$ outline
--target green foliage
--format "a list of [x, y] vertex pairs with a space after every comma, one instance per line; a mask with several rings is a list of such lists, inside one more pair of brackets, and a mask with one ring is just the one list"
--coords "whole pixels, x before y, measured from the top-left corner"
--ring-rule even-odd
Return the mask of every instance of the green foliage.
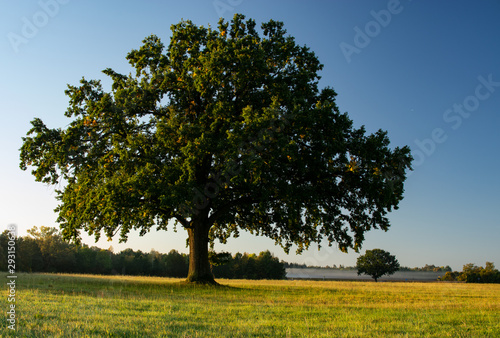
[[186, 277], [188, 273], [188, 255], [178, 253], [176, 250], [171, 250], [161, 261], [165, 267], [165, 275], [172, 277]]
[[458, 281], [470, 283], [500, 283], [500, 271], [495, 268], [494, 263], [490, 262], [486, 262], [485, 268], [479, 267], [472, 263], [467, 264], [463, 266], [463, 272], [448, 272], [438, 280], [442, 281]]
[[[44, 266], [49, 266], [48, 264], [44, 264], [44, 260], [40, 246], [42, 243], [42, 239], [36, 239], [29, 237], [17, 237], [15, 240], [15, 252], [16, 256], [15, 263], [15, 270], [20, 271], [31, 272], [44, 271]], [[7, 271], [8, 266], [7, 263], [7, 257], [9, 237], [9, 231], [5, 230], [0, 236], [0, 271]], [[61, 244], [64, 246], [67, 243]]]
[[437, 279], [440, 281], [456, 281], [459, 274], [458, 272], [448, 271], [447, 271], [444, 276], [443, 276]]
[[211, 266], [218, 266], [222, 265], [227, 264], [231, 261], [232, 257], [230, 253], [228, 252], [223, 252], [217, 253], [214, 251], [210, 251], [209, 254], [209, 259]]
[[172, 26], [172, 36], [167, 49], [156, 35], [148, 36], [139, 49], [131, 51], [126, 57], [134, 71], [128, 77], [108, 68], [102, 72], [112, 79], [111, 91], [105, 91], [99, 81], [82, 79], [79, 86], [68, 85], [69, 106], [65, 115], [71, 119], [65, 129], [49, 129], [39, 118], [33, 119], [31, 129], [23, 140], [20, 157], [23, 171], [30, 167], [37, 181], [54, 184], [64, 180], [63, 189], [57, 190], [59, 221], [65, 238], [78, 242], [82, 230], [98, 239], [103, 233], [108, 239], [118, 234], [124, 242], [131, 229], [139, 229], [142, 236], [154, 227], [165, 231], [170, 219], [186, 228], [192, 241], [203, 241], [202, 245], [190, 245], [191, 254], [206, 261], [193, 266], [209, 266], [206, 243], [217, 239], [224, 243], [230, 235], [238, 236], [240, 229], [272, 238], [288, 252], [292, 244], [297, 245], [299, 252], [326, 239], [331, 246], [335, 242], [342, 251], [360, 248], [366, 231], [374, 228], [389, 229], [387, 213], [396, 208], [403, 197], [403, 185], [411, 160], [409, 147], [390, 149], [387, 133], [381, 130], [367, 136], [364, 126], [357, 130], [346, 113], [341, 113], [335, 102], [336, 93], [332, 88], [318, 89], [319, 72], [323, 67], [313, 52], [306, 47], [297, 45], [293, 37], [286, 35], [283, 23], [272, 20], [262, 25], [260, 35], [253, 20], [244, 21], [244, 15], [235, 15], [230, 24], [221, 19], [217, 29], [207, 28], [185, 21]]
[[0, 233], [0, 271], [7, 271], [8, 262], [7, 258], [8, 254], [8, 252], [9, 232], [9, 230], [5, 230], [1, 235]]
[[[154, 250], [148, 253], [126, 249], [116, 254], [109, 250], [105, 250], [95, 247], [71, 244], [63, 241], [60, 233], [57, 229], [43, 226], [39, 228], [34, 227], [28, 231], [29, 236], [16, 238], [16, 245], [17, 253], [16, 260], [16, 271], [29, 272], [64, 272], [107, 275], [111, 274], [156, 276], [180, 278], [188, 275], [189, 255], [172, 250], [165, 255]], [[272, 255], [268, 250], [257, 255], [244, 253], [243, 255], [238, 253], [233, 256], [226, 252], [219, 253], [211, 252], [211, 262], [215, 276], [219, 278], [282, 279], [286, 278], [285, 264]], [[0, 255], [7, 253], [8, 230], [0, 235]], [[7, 271], [6, 259], [0, 262], [0, 271]]]
[[356, 266], [358, 270], [358, 275], [363, 274], [369, 275], [376, 281], [382, 276], [387, 274], [390, 275], [398, 271], [400, 267], [399, 263], [395, 257], [389, 253], [383, 250], [379, 249], [375, 249], [371, 250], [366, 250], [365, 255], [358, 257]]
[[456, 278], [457, 281], [464, 281], [468, 283], [500, 283], [500, 271], [495, 268], [494, 263], [490, 262], [486, 262], [485, 268], [479, 267], [472, 263], [467, 264], [463, 266], [463, 272], [457, 273]]
[[286, 274], [285, 263], [280, 261], [277, 257], [275, 257], [268, 251], [264, 251], [258, 255], [243, 253], [245, 254], [238, 253], [233, 256], [224, 253], [224, 263], [215, 265], [213, 267], [213, 273], [216, 278], [258, 279], [286, 279]]
[[400, 271], [413, 271], [432, 272], [446, 272], [450, 271], [451, 272], [452, 270], [450, 266], [436, 266], [433, 264], [427, 264], [423, 267], [416, 267], [412, 268], [406, 267], [400, 267]]

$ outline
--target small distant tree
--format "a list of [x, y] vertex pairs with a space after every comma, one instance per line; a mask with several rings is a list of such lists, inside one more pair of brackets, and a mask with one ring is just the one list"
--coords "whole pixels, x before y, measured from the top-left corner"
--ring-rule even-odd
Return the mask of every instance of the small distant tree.
[[400, 265], [395, 256], [381, 249], [374, 249], [372, 250], [366, 250], [365, 255], [358, 257], [356, 266], [358, 270], [357, 274], [359, 275], [364, 274], [369, 275], [377, 282], [378, 278], [384, 275], [390, 275], [394, 273], [400, 269]]

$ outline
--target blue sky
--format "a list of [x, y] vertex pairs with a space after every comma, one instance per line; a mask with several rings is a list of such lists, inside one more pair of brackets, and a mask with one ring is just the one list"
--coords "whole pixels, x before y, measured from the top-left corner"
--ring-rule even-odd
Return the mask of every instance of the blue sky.
[[[0, 227], [17, 224], [21, 236], [34, 225], [57, 226], [53, 210], [56, 206], [54, 188], [36, 182], [30, 174], [19, 169], [19, 148], [33, 118], [40, 117], [50, 127], [64, 127], [70, 122], [63, 114], [69, 104], [64, 92], [67, 84], [77, 84], [81, 77], [106, 80], [102, 70], [109, 67], [123, 73], [131, 71], [124, 57], [131, 49], [138, 48], [146, 35], [157, 34], [168, 45], [171, 25], [187, 18], [200, 25], [216, 25], [220, 16], [230, 19], [236, 11], [261, 23], [272, 19], [283, 21], [289, 34], [313, 50], [323, 64], [321, 87], [331, 86], [337, 91], [340, 110], [348, 112], [356, 126], [365, 125], [368, 131], [387, 130], [393, 146], [410, 145], [415, 158], [414, 169], [407, 181], [405, 195], [399, 209], [390, 215], [392, 226], [388, 232], [374, 231], [368, 233], [361, 254], [366, 249], [381, 248], [395, 254], [403, 266], [448, 265], [459, 271], [466, 262], [481, 265], [490, 260], [500, 266], [500, 221], [496, 213], [500, 205], [499, 151], [500, 101], [500, 1], [494, 1], [314, 1], [209, 0], [187, 1], [89, 1], [64, 0], [16, 1], [3, 1], [0, 17], [0, 112], [4, 120], [0, 125], [1, 150], [0, 183]], [[227, 245], [216, 245], [216, 250], [257, 252], [268, 249], [283, 260], [318, 265], [354, 265], [359, 253], [345, 254], [325, 245], [319, 252], [315, 246], [301, 255], [286, 254], [269, 239], [243, 234], [239, 239], [230, 239]], [[126, 248], [167, 252], [171, 249], [187, 252], [185, 245], [186, 232], [180, 229], [178, 233], [153, 231], [142, 238], [133, 233], [126, 244], [85, 238], [85, 243], [108, 248], [111, 244], [116, 251]]]

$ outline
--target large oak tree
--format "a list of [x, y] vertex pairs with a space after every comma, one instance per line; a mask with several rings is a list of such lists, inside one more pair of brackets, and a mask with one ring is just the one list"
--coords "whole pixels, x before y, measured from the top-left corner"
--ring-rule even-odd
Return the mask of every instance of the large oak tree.
[[222, 242], [244, 230], [272, 238], [287, 251], [295, 243], [299, 252], [326, 239], [330, 245], [336, 242], [340, 250], [359, 249], [366, 231], [373, 228], [388, 229], [387, 213], [397, 206], [402, 197], [406, 169], [410, 168], [411, 157], [409, 147], [390, 149], [386, 131], [367, 135], [364, 128], [355, 129], [347, 114], [340, 112], [335, 102], [336, 92], [330, 88], [318, 89], [319, 72], [323, 66], [307, 47], [297, 45], [293, 37], [287, 35], [281, 22], [269, 21], [258, 30], [254, 21], [237, 14], [231, 22], [219, 21], [218, 29], [206, 28], [185, 20], [172, 26], [172, 37], [166, 49], [158, 37], [149, 36], [138, 50], [133, 50], [126, 56], [134, 71], [126, 76], [109, 69], [102, 71], [112, 79], [110, 91], [104, 91], [99, 81], [82, 79], [78, 86], [68, 85], [69, 107], [65, 115], [72, 120], [65, 129], [49, 129], [39, 118], [35, 118], [21, 149], [21, 169], [32, 168], [37, 181], [65, 186], [56, 192], [60, 203], [57, 210], [64, 238], [78, 242], [82, 230], [98, 239], [103, 234], [109, 238], [118, 234], [123, 242], [132, 228], [144, 235], [152, 229], [165, 230], [170, 226], [181, 226], [187, 230], [190, 253], [189, 282], [214, 282], [209, 263], [208, 247], [216, 238]]

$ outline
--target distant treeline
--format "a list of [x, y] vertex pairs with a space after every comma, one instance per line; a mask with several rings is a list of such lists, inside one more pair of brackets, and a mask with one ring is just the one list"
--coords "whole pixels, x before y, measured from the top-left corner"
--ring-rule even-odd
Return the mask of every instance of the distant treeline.
[[500, 283], [500, 271], [495, 268], [494, 263], [490, 262], [486, 262], [485, 268], [479, 267], [472, 263], [464, 265], [462, 272], [455, 272], [449, 271], [442, 277], [438, 280], [445, 281], [461, 281], [469, 283]]
[[[35, 227], [28, 230], [29, 236], [17, 237], [15, 245], [15, 272], [42, 272], [65, 273], [141, 275], [173, 277], [187, 277], [189, 261], [189, 255], [172, 250], [166, 255], [153, 250], [148, 253], [127, 249], [118, 253], [108, 250], [65, 242], [57, 229], [43, 226], [39, 229]], [[232, 256], [228, 253], [211, 254], [214, 277], [219, 278], [268, 279], [284, 279], [286, 275], [284, 262], [281, 262], [268, 251], [257, 254], [238, 253]], [[7, 271], [8, 261], [9, 233], [7, 229], [0, 236], [0, 271]]]
[[286, 268], [301, 268], [306, 269], [304, 268], [324, 269], [329, 269], [348, 270], [356, 270], [356, 267], [353, 267], [345, 266], [341, 264], [337, 266], [335, 264], [331, 266], [312, 266], [301, 263], [285, 263]]
[[411, 268], [407, 267], [402, 267], [398, 270], [401, 271], [410, 271], [429, 272], [445, 272], [452, 271], [452, 268], [449, 266], [440, 266], [430, 265], [426, 264], [425, 266], [420, 268], [418, 267]]

